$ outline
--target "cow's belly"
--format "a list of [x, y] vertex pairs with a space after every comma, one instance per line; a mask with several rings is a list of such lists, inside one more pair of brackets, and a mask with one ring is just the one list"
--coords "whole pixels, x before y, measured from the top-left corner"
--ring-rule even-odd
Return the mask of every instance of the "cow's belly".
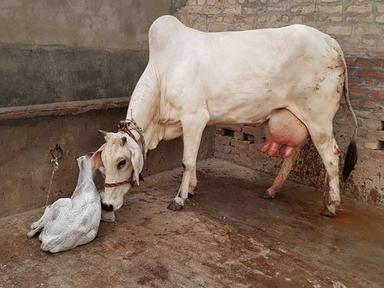
[[[202, 83], [204, 95], [209, 113], [211, 121], [215, 123], [255, 123], [262, 122], [273, 110], [288, 107], [294, 100], [299, 95], [304, 91], [301, 84], [303, 77], [299, 77], [299, 72], [284, 70], [285, 65], [278, 62], [272, 72], [268, 70], [264, 71], [257, 65], [243, 65], [231, 71], [231, 66], [216, 68], [220, 73], [213, 74], [207, 72], [201, 73], [204, 77], [200, 79]], [[312, 79], [314, 72], [308, 72]]]
[[233, 124], [240, 123], [244, 124], [249, 123], [261, 123], [266, 120], [273, 110], [287, 107], [287, 100], [286, 95], [280, 95], [268, 93], [264, 91], [260, 91], [255, 93], [233, 93], [230, 95], [226, 95], [208, 98], [208, 110], [210, 117], [210, 124], [227, 123]]

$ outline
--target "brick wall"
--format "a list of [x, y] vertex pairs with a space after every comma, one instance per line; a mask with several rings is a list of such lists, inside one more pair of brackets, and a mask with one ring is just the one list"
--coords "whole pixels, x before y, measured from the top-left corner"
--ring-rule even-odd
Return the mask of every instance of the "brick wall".
[[[384, 206], [384, 127], [384, 1], [374, 0], [343, 1], [337, 0], [190, 0], [176, 14], [186, 25], [204, 31], [230, 31], [285, 26], [291, 24], [300, 23], [312, 26], [331, 35], [339, 41], [345, 53], [349, 69], [351, 100], [359, 119], [359, 135], [358, 139], [359, 155], [358, 165], [348, 183], [342, 183], [343, 191], [363, 201]], [[258, 127], [239, 125], [237, 126], [217, 127], [215, 146], [215, 155], [255, 169], [275, 174], [281, 162], [279, 158], [267, 159], [259, 152], [264, 132]], [[303, 150], [291, 176], [292, 179], [320, 187], [324, 185], [324, 168], [314, 147], [310, 142]], [[353, 129], [351, 118], [343, 105], [335, 118], [335, 134], [340, 147], [345, 151]]]

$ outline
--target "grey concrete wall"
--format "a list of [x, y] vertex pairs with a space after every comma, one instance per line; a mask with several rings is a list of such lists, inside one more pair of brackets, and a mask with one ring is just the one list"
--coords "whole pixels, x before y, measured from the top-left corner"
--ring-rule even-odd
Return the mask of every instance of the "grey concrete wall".
[[105, 98], [129, 97], [147, 62], [148, 54], [146, 50], [109, 50], [89, 48], [81, 48], [62, 46], [41, 46], [33, 47], [29, 45], [12, 44], [0, 46], [0, 107], [23, 106], [36, 104]]
[[77, 0], [2, 0], [0, 4], [0, 107], [5, 107], [102, 98], [129, 97], [147, 62], [148, 56], [148, 45], [147, 32], [152, 22], [161, 15], [173, 13], [185, 4], [185, 0]]
[[[185, 4], [187, 0], [118, 0], [114, 1], [102, 0], [0, 0], [0, 107], [22, 106], [58, 102], [104, 98], [129, 97], [146, 65], [148, 57], [147, 46], [147, 31], [152, 22], [161, 15], [173, 13]], [[127, 107], [94, 111], [75, 115], [40, 117], [24, 119], [0, 121], [0, 130], [0, 217], [16, 213], [44, 205], [47, 194], [51, 173], [51, 166], [49, 149], [58, 144], [64, 149], [64, 156], [53, 182], [50, 198], [50, 203], [60, 197], [71, 195], [76, 184], [78, 171], [75, 159], [79, 156], [100, 146], [103, 139], [96, 133], [97, 129], [116, 131], [116, 123], [125, 117]], [[144, 175], [155, 173], [181, 165], [182, 144], [180, 139], [162, 143], [147, 159], [144, 170]], [[199, 157], [206, 158], [212, 155], [213, 132], [211, 128], [204, 135]]]
[[0, 41], [6, 43], [18, 43], [36, 45], [63, 45], [79, 47], [137, 49], [145, 49], [147, 45], [147, 30], [154, 19], [161, 15], [168, 14], [173, 10], [173, 0], [86, 0], [1, 0], [0, 5]]
[[[52, 168], [50, 161], [51, 157], [49, 150], [57, 144], [61, 146], [64, 152], [64, 156], [54, 178], [49, 202], [51, 203], [60, 197], [67, 197], [71, 195], [77, 182], [78, 169], [75, 159], [88, 152], [96, 150], [103, 142], [102, 137], [97, 133], [97, 129], [102, 129], [108, 131], [116, 131], [116, 123], [125, 117], [126, 107], [117, 109], [102, 110], [85, 113], [78, 115], [70, 115], [58, 117], [41, 117], [8, 121], [4, 121], [0, 123], [0, 169], [0, 217], [43, 206], [45, 202], [48, 190]], [[182, 152], [182, 141], [178, 139], [167, 142], [161, 142], [158, 148], [150, 153], [146, 161], [143, 174], [146, 175], [181, 166]], [[213, 129], [209, 129], [205, 132], [200, 151], [199, 158], [203, 159], [212, 156]]]

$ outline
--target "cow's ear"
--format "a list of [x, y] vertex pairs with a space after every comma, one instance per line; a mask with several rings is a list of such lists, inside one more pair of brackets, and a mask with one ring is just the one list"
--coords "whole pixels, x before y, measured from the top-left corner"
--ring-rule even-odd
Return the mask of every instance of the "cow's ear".
[[104, 149], [105, 144], [104, 144], [95, 152], [94, 152], [90, 159], [91, 160], [91, 164], [93, 169], [98, 169], [103, 166], [102, 158], [101, 156], [102, 152]]
[[141, 174], [140, 174], [143, 168], [144, 161], [142, 152], [137, 143], [135, 143], [135, 145], [131, 150], [131, 161], [133, 168], [133, 180], [137, 183], [135, 184], [139, 185], [140, 177]]

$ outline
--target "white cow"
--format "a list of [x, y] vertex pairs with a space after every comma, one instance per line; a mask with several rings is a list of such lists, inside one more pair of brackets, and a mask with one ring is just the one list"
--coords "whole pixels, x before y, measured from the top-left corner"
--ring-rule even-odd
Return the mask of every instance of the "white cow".
[[[207, 125], [247, 123], [262, 123], [269, 120], [276, 111], [287, 110], [304, 124], [323, 161], [328, 174], [329, 184], [329, 193], [325, 200], [325, 214], [333, 217], [340, 202], [339, 185], [339, 150], [333, 134], [333, 119], [344, 91], [347, 103], [357, 128], [357, 122], [349, 100], [347, 80], [347, 69], [343, 53], [338, 43], [333, 38], [313, 28], [303, 25], [294, 25], [281, 28], [235, 32], [205, 33], [186, 27], [173, 16], [162, 16], [153, 23], [149, 32], [149, 62], [132, 95], [127, 114], [127, 120], [137, 122], [117, 133], [105, 133], [106, 143], [91, 157], [96, 168], [104, 165], [106, 176], [106, 186], [102, 201], [104, 208], [116, 210], [122, 206], [124, 194], [133, 186], [132, 174], [137, 175], [141, 172], [143, 156], [140, 152], [155, 149], [161, 140], [167, 140], [182, 136], [184, 145], [183, 160], [184, 171], [179, 191], [168, 208], [179, 210], [197, 185], [196, 172], [196, 160], [203, 130]], [[348, 154], [344, 174], [348, 176], [356, 161], [355, 130]], [[287, 175], [295, 158], [290, 156], [284, 160], [281, 174]], [[133, 145], [125, 145], [121, 139], [127, 135], [137, 140]], [[144, 143], [139, 142], [142, 134]]]

